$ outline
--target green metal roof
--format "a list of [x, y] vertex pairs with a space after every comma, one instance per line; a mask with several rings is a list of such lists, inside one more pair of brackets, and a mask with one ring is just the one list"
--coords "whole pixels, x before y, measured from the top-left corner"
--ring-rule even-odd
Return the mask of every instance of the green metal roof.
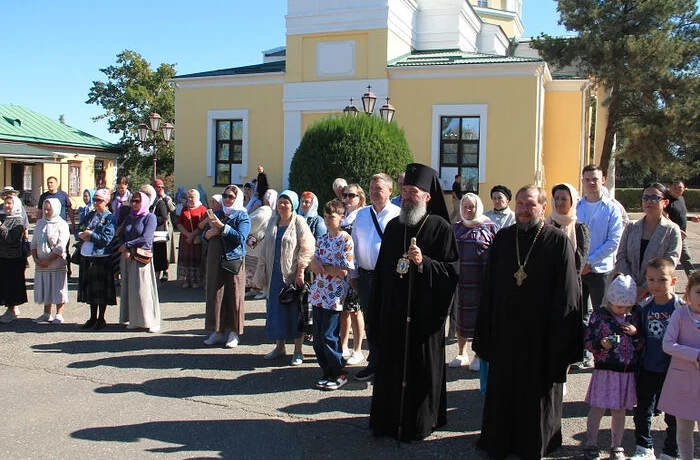
[[36, 147], [31, 145], [0, 142], [0, 156], [34, 157], [39, 158], [52, 158], [54, 155], [52, 151], [48, 149]]
[[522, 63], [529, 62], [531, 63], [544, 62], [541, 58], [536, 58], [505, 56], [471, 52], [464, 52], [460, 50], [433, 50], [431, 51], [415, 51], [409, 54], [396, 59], [388, 63], [389, 67], [439, 66], [448, 65], [466, 65], [489, 64], [499, 64]]
[[246, 66], [195, 73], [175, 76], [173, 80], [188, 78], [205, 77], [230, 76], [267, 73], [284, 72], [286, 67], [286, 61], [273, 61], [265, 63]]
[[10, 141], [40, 144], [47, 144], [69, 146], [73, 147], [94, 148], [108, 150], [114, 150], [118, 147], [109, 142], [23, 107], [14, 105], [0, 104], [0, 141]]

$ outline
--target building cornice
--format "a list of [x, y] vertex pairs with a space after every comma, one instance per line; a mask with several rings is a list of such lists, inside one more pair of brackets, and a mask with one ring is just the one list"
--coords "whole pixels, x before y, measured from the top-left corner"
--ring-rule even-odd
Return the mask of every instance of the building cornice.
[[498, 77], [529, 76], [537, 76], [545, 64], [541, 62], [523, 62], [521, 63], [497, 64], [477, 65], [479, 64], [467, 65], [433, 66], [417, 67], [419, 66], [403, 67], [388, 67], [389, 80], [432, 79], [469, 78]]
[[285, 83], [285, 72], [276, 72], [273, 73], [237, 75], [198, 77], [185, 78], [173, 80], [177, 89], [221, 88], [222, 87], [254, 86], [269, 85], [280, 85]]

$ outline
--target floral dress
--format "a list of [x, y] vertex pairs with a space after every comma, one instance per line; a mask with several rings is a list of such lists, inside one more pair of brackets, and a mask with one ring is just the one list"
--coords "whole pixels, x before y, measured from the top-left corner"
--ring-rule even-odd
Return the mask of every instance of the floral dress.
[[[314, 256], [323, 264], [350, 270], [354, 268], [354, 251], [352, 238], [347, 232], [341, 231], [337, 236], [332, 237], [329, 232], [320, 237], [316, 244], [316, 250]], [[348, 292], [349, 286], [348, 277], [332, 276], [327, 274], [316, 276], [310, 291], [309, 302], [316, 307], [338, 311], [343, 311], [343, 303]]]

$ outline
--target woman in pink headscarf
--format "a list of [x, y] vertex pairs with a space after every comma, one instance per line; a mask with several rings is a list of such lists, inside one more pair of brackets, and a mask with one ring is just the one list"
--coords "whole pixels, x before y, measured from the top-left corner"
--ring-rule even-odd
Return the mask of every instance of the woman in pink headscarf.
[[160, 313], [156, 279], [154, 268], [152, 262], [143, 260], [152, 251], [153, 235], [157, 226], [157, 217], [149, 211], [150, 201], [148, 195], [143, 192], [138, 192], [131, 197], [131, 212], [126, 218], [123, 229], [120, 235], [121, 241], [119, 251], [122, 255], [121, 264], [122, 281], [121, 285], [120, 322], [128, 324], [127, 329], [145, 328], [150, 332], [158, 332], [160, 328]]

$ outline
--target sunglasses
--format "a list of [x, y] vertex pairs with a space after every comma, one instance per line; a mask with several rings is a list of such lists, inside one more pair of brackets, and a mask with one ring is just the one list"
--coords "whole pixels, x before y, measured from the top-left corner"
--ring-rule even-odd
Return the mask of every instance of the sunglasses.
[[132, 203], [141, 203], [141, 200], [139, 199], [133, 199], [129, 201]]
[[359, 196], [358, 194], [352, 193], [342, 193], [342, 197], [345, 198], [355, 198]]
[[655, 203], [656, 203], [664, 199], [664, 198], [658, 195], [648, 195], [644, 194], [643, 196], [642, 194], [642, 200], [643, 202], [647, 201], [651, 201]]
[[223, 197], [225, 199], [235, 199], [235, 195], [233, 194], [224, 194]]
[[98, 198], [94, 198], [93, 201], [95, 203], [101, 203], [105, 201], [103, 200]]

